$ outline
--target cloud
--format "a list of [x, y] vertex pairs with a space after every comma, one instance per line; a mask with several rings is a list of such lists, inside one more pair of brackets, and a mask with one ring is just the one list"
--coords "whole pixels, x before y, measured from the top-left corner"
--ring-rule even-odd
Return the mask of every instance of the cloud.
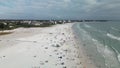
[[120, 19], [120, 8], [119, 10], [120, 5], [120, 1], [118, 0], [109, 0], [103, 1], [105, 0], [98, 1], [96, 0], [97, 3], [94, 5], [95, 6], [91, 8], [88, 14], [90, 18], [91, 17], [99, 19], [115, 19], [113, 20], [117, 19], [115, 20]]
[[17, 18], [28, 19], [26, 18], [35, 19], [49, 19], [53, 18], [57, 19], [55, 18], [62, 19], [82, 19], [86, 18], [91, 19], [119, 19], [120, 17], [120, 8], [119, 10], [120, 5], [120, 1], [118, 0], [0, 0], [0, 18]]

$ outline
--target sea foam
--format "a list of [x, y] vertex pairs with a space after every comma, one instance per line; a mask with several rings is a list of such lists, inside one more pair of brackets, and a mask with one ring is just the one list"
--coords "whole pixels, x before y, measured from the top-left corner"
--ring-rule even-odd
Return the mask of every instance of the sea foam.
[[120, 42], [120, 37], [115, 36], [109, 33], [107, 33], [107, 36], [113, 39], [119, 40]]

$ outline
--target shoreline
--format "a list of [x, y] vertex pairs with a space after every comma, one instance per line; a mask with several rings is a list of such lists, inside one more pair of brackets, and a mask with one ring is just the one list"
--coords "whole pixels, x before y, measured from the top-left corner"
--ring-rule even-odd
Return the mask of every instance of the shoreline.
[[[82, 66], [83, 64], [83, 68], [96, 68], [98, 67], [94, 64], [93, 59], [92, 61], [88, 55], [87, 55], [85, 50], [84, 49], [84, 45], [77, 39], [75, 39], [77, 44], [80, 45], [79, 48], [81, 60], [80, 58], [81, 62]], [[79, 41], [79, 42], [78, 43], [78, 41]]]
[[[81, 41], [79, 37], [76, 36], [78, 36], [74, 30], [74, 28], [72, 28], [73, 33], [74, 37], [74, 41], [75, 40], [77, 45], [78, 45], [81, 58], [80, 59], [82, 63], [81, 63], [83, 66], [83, 68], [99, 68], [94, 64], [93, 60], [89, 59], [91, 58], [86, 54], [85, 48], [84, 50], [84, 45]], [[76, 23], [75, 22], [75, 24], [76, 24]]]

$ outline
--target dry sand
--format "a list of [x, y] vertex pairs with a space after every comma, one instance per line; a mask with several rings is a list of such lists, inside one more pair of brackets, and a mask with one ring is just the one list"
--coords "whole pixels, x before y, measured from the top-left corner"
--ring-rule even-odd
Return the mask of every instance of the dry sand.
[[11, 30], [12, 34], [6, 35], [4, 35], [0, 36], [0, 68], [93, 68], [92, 64], [87, 63], [88, 61], [87, 57], [85, 58], [84, 58], [85, 56], [81, 50], [83, 49], [79, 47], [76, 42], [71, 28], [73, 24], [71, 23], [68, 24], [55, 25], [51, 27], [39, 28], [20, 28], [13, 30]]

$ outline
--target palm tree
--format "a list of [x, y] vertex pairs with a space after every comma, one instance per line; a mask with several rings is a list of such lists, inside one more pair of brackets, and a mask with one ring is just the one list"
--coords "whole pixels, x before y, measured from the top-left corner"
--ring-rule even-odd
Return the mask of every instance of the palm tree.
[[5, 29], [9, 29], [9, 24], [4, 22], [0, 23], [0, 30], [4, 31]]
[[4, 23], [0, 23], [0, 29], [3, 31], [5, 27]]

